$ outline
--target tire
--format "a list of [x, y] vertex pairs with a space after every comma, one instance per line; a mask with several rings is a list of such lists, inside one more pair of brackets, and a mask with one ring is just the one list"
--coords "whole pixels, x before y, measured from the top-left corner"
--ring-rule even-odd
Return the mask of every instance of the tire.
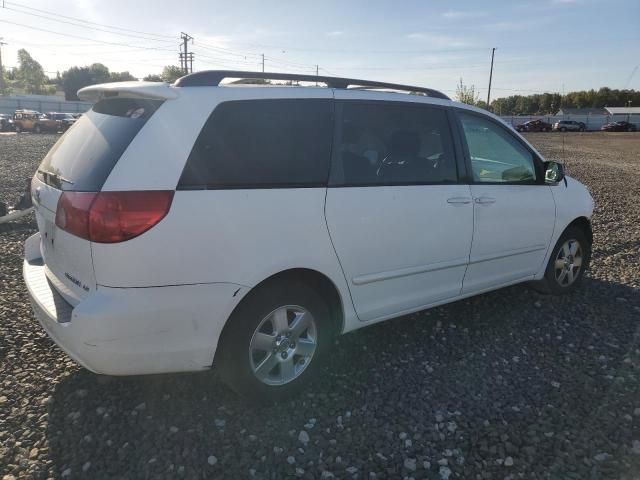
[[34, 129], [34, 133], [38, 134], [42, 133], [42, 127], [39, 125], [35, 125]]
[[565, 132], [567, 131], [566, 127], [562, 127], [561, 126], [560, 131], [564, 133]]
[[628, 127], [627, 131], [629, 132], [633, 132], [635, 130], [631, 127]]
[[[556, 295], [569, 293], [574, 290], [581, 284], [585, 271], [588, 267], [591, 257], [591, 244], [582, 228], [575, 226], [570, 226], [563, 233], [554, 247], [545, 271], [544, 278], [538, 282], [533, 282], [532, 286], [542, 293], [552, 294]], [[575, 262], [580, 258], [580, 265], [576, 267]], [[564, 261], [564, 267], [559, 268]]]
[[22, 131], [22, 127], [19, 125], [15, 125], [15, 129], [16, 133], [21, 133]]
[[[317, 377], [322, 359], [333, 341], [335, 330], [330, 308], [326, 301], [314, 290], [305, 284], [291, 281], [281, 281], [265, 285], [250, 293], [233, 312], [219, 341], [219, 350], [216, 356], [217, 368], [224, 382], [240, 395], [248, 399], [260, 402], [269, 402], [288, 399], [295, 395], [311, 380]], [[296, 332], [295, 325], [301, 317], [308, 323]]]
[[579, 130], [579, 132], [585, 132], [585, 128], [584, 127], [580, 127]]

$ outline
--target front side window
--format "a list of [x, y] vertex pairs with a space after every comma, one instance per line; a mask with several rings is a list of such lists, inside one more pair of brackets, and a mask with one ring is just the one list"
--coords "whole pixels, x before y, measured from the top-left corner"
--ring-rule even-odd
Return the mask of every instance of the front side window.
[[491, 121], [479, 116], [460, 112], [459, 116], [461, 120], [470, 158], [474, 181], [482, 183], [534, 183], [537, 179], [534, 157], [517, 139], [503, 128]]
[[330, 185], [337, 186], [403, 185], [422, 184], [455, 183], [457, 179], [457, 171], [448, 120], [445, 110], [433, 107], [411, 104], [343, 102], [342, 107], [341, 123], [338, 127], [338, 136], [334, 151], [334, 157]]
[[184, 189], [221, 188], [257, 188], [326, 186], [331, 148], [333, 104], [332, 100], [316, 99], [271, 99], [267, 100], [246, 100], [225, 102], [217, 106], [205, 124], [194, 145], [177, 187]]

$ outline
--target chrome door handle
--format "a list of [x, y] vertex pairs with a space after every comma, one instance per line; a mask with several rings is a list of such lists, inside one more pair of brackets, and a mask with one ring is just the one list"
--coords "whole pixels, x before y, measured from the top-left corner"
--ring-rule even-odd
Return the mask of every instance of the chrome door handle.
[[482, 196], [484, 197], [476, 197], [474, 200], [476, 204], [480, 204], [484, 205], [488, 204], [492, 204], [496, 202], [496, 199], [491, 197], [486, 197]]
[[447, 199], [447, 203], [454, 205], [458, 205], [469, 204], [472, 202], [472, 199], [468, 197], [452, 197]]

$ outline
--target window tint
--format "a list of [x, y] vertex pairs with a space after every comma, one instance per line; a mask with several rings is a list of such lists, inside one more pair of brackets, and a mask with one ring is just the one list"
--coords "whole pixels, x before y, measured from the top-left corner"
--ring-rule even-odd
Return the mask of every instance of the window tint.
[[179, 183], [178, 188], [248, 188], [321, 186], [327, 183], [331, 145], [333, 107], [332, 100], [314, 99], [285, 99], [281, 100], [251, 100], [226, 102], [219, 105], [210, 116], [197, 139], [189, 157]]
[[58, 141], [44, 158], [38, 170], [38, 176], [43, 181], [59, 189], [81, 191], [99, 191], [122, 154], [146, 122], [162, 103], [163, 101], [126, 98], [113, 98], [100, 101], [77, 121]]
[[446, 112], [442, 109], [410, 104], [343, 102], [342, 107], [342, 116], [334, 152], [331, 185], [342, 186], [412, 184], [457, 182], [457, 172], [449, 127]]
[[536, 181], [535, 165], [533, 156], [517, 139], [503, 128], [491, 121], [478, 116], [459, 112], [471, 160], [474, 181], [479, 182], [499, 183], [503, 182], [508, 183], [520, 182], [529, 183]]

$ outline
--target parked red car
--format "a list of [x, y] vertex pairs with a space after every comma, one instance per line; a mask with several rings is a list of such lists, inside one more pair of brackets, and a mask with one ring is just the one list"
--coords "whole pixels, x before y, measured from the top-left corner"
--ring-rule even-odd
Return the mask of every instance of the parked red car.
[[625, 131], [629, 132], [636, 131], [637, 129], [636, 125], [626, 121], [619, 121], [617, 122], [607, 123], [601, 127], [601, 130], [606, 131], [613, 131], [620, 132]]
[[552, 125], [548, 123], [538, 119], [536, 120], [531, 120], [515, 126], [515, 129], [519, 132], [550, 132], [552, 129]]

